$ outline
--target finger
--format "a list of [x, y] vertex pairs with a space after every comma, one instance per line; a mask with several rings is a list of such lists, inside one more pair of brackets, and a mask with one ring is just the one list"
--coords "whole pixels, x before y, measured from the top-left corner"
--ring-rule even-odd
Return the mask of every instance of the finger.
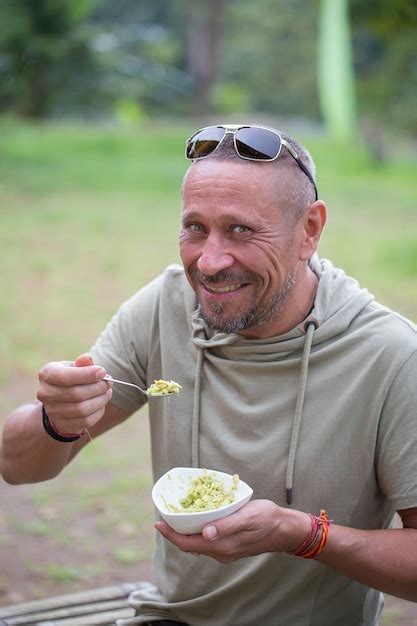
[[86, 353], [81, 355], [76, 358], [74, 362], [74, 366], [78, 367], [82, 367], [94, 365], [94, 362], [92, 357], [90, 354]]
[[44, 402], [45, 409], [50, 418], [55, 419], [53, 420], [64, 418], [78, 418], [85, 419], [85, 418], [106, 406], [112, 395], [112, 389], [108, 389], [104, 394], [79, 402]]
[[220, 541], [215, 544], [215, 550], [213, 550], [213, 543], [206, 540], [201, 534], [187, 535], [183, 535], [176, 532], [172, 529], [164, 522], [157, 522], [154, 527], [168, 540], [184, 552], [196, 555], [205, 555], [215, 559], [222, 563], [229, 563], [244, 555], [239, 552], [231, 540]]
[[243, 507], [236, 512], [226, 517], [216, 521], [215, 523], [211, 523], [204, 527], [202, 534], [205, 539], [209, 541], [213, 541], [222, 538], [229, 537], [243, 531], [247, 531], [250, 530], [248, 517], [245, 511], [245, 507]]
[[46, 382], [51, 385], [62, 386], [72, 386], [92, 383], [103, 378], [106, 374], [105, 369], [99, 366], [94, 365], [90, 366], [76, 367], [69, 366], [61, 362], [52, 362], [45, 365], [39, 372], [39, 379], [41, 383]]
[[69, 433], [67, 434], [79, 433], [86, 429], [91, 429], [103, 416], [106, 407], [102, 407], [101, 409], [90, 415], [84, 419], [73, 419], [69, 418], [59, 419], [54, 420], [54, 424], [59, 430], [61, 434]]
[[209, 545], [206, 540], [204, 540], [201, 534], [185, 535], [178, 533], [169, 526], [166, 522], [159, 521], [155, 523], [155, 527], [166, 539], [170, 541], [184, 552], [202, 553], [207, 554]]
[[97, 381], [99, 382], [89, 384], [66, 387], [51, 385], [46, 382], [42, 382], [37, 394], [38, 400], [45, 403], [57, 403], [80, 402], [106, 393], [109, 388], [111, 388], [111, 383], [107, 381]]

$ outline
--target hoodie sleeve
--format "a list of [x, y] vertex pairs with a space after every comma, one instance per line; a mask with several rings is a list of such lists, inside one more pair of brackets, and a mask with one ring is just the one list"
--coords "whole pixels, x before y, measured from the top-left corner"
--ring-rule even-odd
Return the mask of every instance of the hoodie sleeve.
[[380, 420], [376, 456], [376, 466], [379, 483], [383, 492], [395, 510], [417, 507], [417, 349], [407, 359], [398, 372], [391, 385], [385, 401]]
[[[143, 389], [147, 388], [147, 378], [149, 347], [157, 341], [155, 324], [157, 324], [157, 316], [155, 312], [158, 306], [161, 278], [160, 276], [139, 291], [128, 300], [124, 302], [103, 331], [90, 351], [96, 364], [102, 365], [110, 376], [138, 385]], [[130, 413], [136, 412], [146, 401], [146, 397], [134, 388], [122, 385], [114, 384], [113, 389], [112, 403]]]

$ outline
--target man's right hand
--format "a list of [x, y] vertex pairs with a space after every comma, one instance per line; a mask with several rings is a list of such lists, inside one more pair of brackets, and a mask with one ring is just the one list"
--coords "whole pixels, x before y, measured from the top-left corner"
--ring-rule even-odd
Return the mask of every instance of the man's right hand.
[[39, 387], [36, 398], [44, 404], [47, 414], [61, 434], [74, 434], [90, 428], [96, 424], [104, 415], [106, 406], [112, 395], [111, 383], [102, 379], [107, 375], [105, 369], [94, 364], [92, 357], [88, 354], [82, 354], [73, 362], [51, 362], [45, 365], [39, 372]]

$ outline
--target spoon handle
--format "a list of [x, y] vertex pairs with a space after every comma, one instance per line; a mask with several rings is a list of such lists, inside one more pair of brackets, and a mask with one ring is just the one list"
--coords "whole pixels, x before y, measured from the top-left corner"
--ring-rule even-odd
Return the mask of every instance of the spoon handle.
[[138, 385], [124, 381], [115, 379], [113, 377], [109, 376], [105, 376], [102, 380], [106, 380], [108, 381], [117, 383], [122, 384], [136, 388], [138, 390], [147, 396], [148, 396], [147, 392], [138, 386]]

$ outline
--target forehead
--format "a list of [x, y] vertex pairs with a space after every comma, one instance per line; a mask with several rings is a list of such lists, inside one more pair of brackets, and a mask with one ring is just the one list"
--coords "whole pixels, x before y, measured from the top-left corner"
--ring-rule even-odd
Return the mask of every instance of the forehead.
[[258, 208], [264, 206], [279, 205], [279, 191], [271, 163], [256, 163], [244, 161], [204, 159], [193, 163], [186, 174], [183, 187], [183, 210], [196, 209], [200, 206], [204, 206], [208, 203], [218, 205], [227, 205]]

